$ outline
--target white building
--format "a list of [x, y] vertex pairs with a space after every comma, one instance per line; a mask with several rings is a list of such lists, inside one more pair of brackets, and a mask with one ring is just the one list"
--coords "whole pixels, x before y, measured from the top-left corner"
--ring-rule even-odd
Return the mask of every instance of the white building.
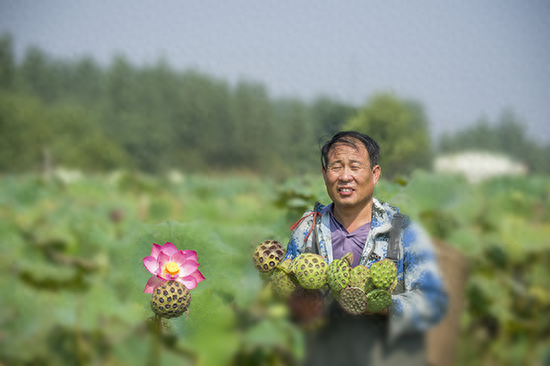
[[463, 174], [470, 183], [476, 183], [496, 176], [513, 175], [524, 175], [528, 172], [525, 164], [519, 163], [506, 156], [488, 152], [478, 151], [470, 151], [437, 157], [434, 163], [434, 171], [440, 173], [456, 173]]

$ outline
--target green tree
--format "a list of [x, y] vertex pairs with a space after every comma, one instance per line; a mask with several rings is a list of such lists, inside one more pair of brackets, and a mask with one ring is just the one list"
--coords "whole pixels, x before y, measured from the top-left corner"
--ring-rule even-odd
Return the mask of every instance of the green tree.
[[311, 112], [314, 120], [316, 133], [319, 137], [326, 135], [330, 136], [341, 130], [345, 122], [357, 112], [356, 108], [351, 106], [334, 100], [325, 96], [321, 96], [314, 100], [311, 106]]
[[422, 107], [419, 103], [412, 101], [406, 101], [389, 94], [379, 94], [374, 97], [364, 106], [359, 110], [357, 114], [346, 122], [343, 127], [347, 130], [353, 130], [367, 134], [377, 141], [381, 150], [379, 163], [382, 168], [382, 175], [387, 178], [392, 179], [399, 175], [407, 175], [417, 168], [426, 168], [430, 166], [433, 155], [428, 127], [428, 122]]
[[44, 165], [46, 157], [52, 164], [95, 171], [104, 171], [128, 164], [128, 156], [112, 141], [106, 137], [100, 129], [96, 118], [91, 115], [88, 111], [74, 105], [58, 106], [47, 106], [36, 96], [9, 94], [1, 91], [0, 96], [0, 134], [2, 141], [0, 145], [0, 171], [9, 172], [21, 172], [41, 169]]
[[15, 78], [15, 72], [16, 68], [14, 55], [13, 52], [13, 44], [12, 37], [8, 34], [4, 34], [0, 39], [0, 88], [7, 89], [11, 89]]

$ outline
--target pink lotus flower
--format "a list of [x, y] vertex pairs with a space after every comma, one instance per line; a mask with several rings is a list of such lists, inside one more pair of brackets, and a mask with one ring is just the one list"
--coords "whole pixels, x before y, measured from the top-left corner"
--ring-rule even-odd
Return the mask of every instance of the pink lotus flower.
[[199, 265], [196, 252], [192, 250], [178, 250], [174, 244], [168, 242], [161, 246], [154, 243], [151, 251], [151, 255], [144, 258], [143, 263], [147, 270], [155, 276], [150, 277], [144, 289], [144, 293], [153, 293], [154, 288], [165, 281], [174, 280], [179, 282], [190, 290], [195, 288], [197, 284], [205, 279], [203, 275], [198, 270]]

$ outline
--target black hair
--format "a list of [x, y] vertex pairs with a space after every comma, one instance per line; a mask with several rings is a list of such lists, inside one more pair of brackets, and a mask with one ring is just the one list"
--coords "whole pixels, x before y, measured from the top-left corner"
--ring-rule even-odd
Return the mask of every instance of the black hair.
[[355, 131], [341, 131], [332, 136], [333, 137], [323, 145], [321, 149], [321, 159], [322, 167], [326, 169], [328, 162], [328, 156], [331, 149], [337, 144], [345, 144], [357, 148], [356, 141], [360, 141], [365, 147], [368, 152], [371, 168], [372, 168], [378, 164], [380, 149], [379, 145], [369, 136]]

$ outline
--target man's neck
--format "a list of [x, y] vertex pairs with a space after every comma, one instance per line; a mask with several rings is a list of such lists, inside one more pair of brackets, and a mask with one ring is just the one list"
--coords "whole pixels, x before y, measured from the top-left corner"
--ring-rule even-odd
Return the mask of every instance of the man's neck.
[[361, 207], [356, 208], [354, 207], [344, 207], [344, 208], [333, 205], [333, 215], [346, 229], [350, 233], [365, 224], [371, 222], [372, 216], [372, 201], [368, 205]]

